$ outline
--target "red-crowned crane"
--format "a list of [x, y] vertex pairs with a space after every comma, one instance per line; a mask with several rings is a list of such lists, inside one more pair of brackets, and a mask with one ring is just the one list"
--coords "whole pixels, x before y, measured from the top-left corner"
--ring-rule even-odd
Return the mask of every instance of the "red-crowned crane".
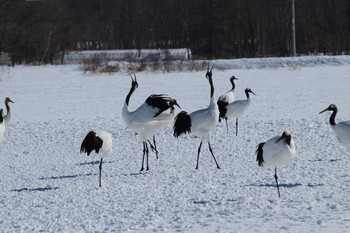
[[99, 187], [101, 187], [101, 178], [102, 168], [103, 158], [104, 158], [112, 152], [112, 134], [106, 131], [100, 130], [91, 130], [85, 137], [81, 145], [80, 152], [81, 153], [87, 153], [88, 157], [93, 151], [93, 154], [100, 158], [99, 171]]
[[227, 117], [225, 116], [226, 114], [226, 106], [231, 103], [235, 100], [234, 89], [235, 91], [235, 85], [234, 80], [239, 80], [234, 76], [233, 75], [230, 79], [230, 82], [232, 86], [232, 88], [224, 94], [219, 97], [217, 103], [219, 110], [219, 121], [220, 123], [222, 119], [225, 119], [226, 125], [227, 130], [228, 130]]
[[277, 167], [282, 165], [286, 165], [291, 163], [295, 157], [296, 151], [295, 144], [291, 136], [288, 132], [284, 131], [281, 136], [276, 136], [266, 141], [259, 144], [256, 151], [257, 156], [258, 166], [271, 166], [275, 167], [275, 172], [274, 177], [276, 182], [278, 194], [280, 198], [280, 194], [277, 173]]
[[[127, 126], [134, 132], [139, 136], [143, 143], [143, 153], [141, 171], [145, 170], [144, 169], [144, 161], [146, 155], [146, 170], [149, 170], [148, 161], [148, 157], [149, 151], [147, 141], [150, 145], [151, 149], [155, 150], [157, 156], [157, 151], [155, 139], [155, 133], [160, 129], [172, 123], [174, 119], [175, 113], [175, 106], [180, 107], [175, 99], [173, 99], [164, 94], [150, 95], [142, 105], [134, 111], [129, 111], [129, 101], [131, 96], [138, 86], [138, 83], [136, 79], [136, 75], [134, 73], [134, 78], [130, 75], [132, 80], [131, 84], [131, 88], [129, 92], [126, 97], [122, 112], [122, 117]], [[153, 135], [153, 146], [149, 140]]]
[[224, 116], [225, 119], [235, 118], [236, 120], [236, 137], [238, 134], [238, 118], [242, 116], [242, 115], [248, 108], [251, 102], [251, 99], [249, 93], [256, 94], [249, 88], [247, 88], [246, 87], [245, 92], [247, 99], [245, 100], [237, 100], [227, 105], [225, 109], [226, 109], [226, 113]]
[[345, 121], [337, 123], [335, 122], [335, 118], [338, 110], [336, 105], [335, 104], [331, 104], [329, 107], [320, 112], [320, 114], [326, 111], [331, 111], [333, 112], [330, 117], [329, 121], [330, 125], [330, 127], [334, 133], [335, 133], [338, 140], [338, 141], [350, 151], [350, 121]]
[[190, 133], [194, 135], [199, 137], [201, 140], [200, 144], [198, 148], [197, 161], [196, 169], [198, 169], [200, 152], [203, 141], [208, 141], [209, 150], [215, 161], [217, 168], [220, 169], [220, 168], [214, 155], [210, 143], [210, 133], [214, 128], [217, 122], [218, 122], [219, 112], [214, 95], [214, 87], [212, 77], [212, 72], [213, 66], [209, 71], [209, 65], [205, 76], [209, 82], [211, 90], [210, 91], [210, 96], [209, 107], [195, 111], [190, 114], [184, 111], [180, 112], [175, 119], [173, 128], [175, 137], [178, 138], [180, 135]]

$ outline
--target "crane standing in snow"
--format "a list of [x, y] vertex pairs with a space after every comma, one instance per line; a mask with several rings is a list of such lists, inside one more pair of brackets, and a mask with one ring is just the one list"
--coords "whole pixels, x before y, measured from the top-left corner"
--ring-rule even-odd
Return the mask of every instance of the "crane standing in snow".
[[[146, 170], [149, 170], [148, 161], [148, 157], [149, 151], [147, 142], [150, 144], [151, 148], [155, 150], [157, 155], [156, 143], [154, 134], [160, 129], [172, 123], [175, 115], [175, 106], [180, 107], [175, 99], [173, 99], [163, 94], [150, 95], [142, 105], [134, 111], [129, 111], [129, 101], [131, 96], [138, 86], [138, 83], [136, 79], [136, 75], [134, 75], [134, 79], [130, 74], [132, 80], [131, 87], [129, 92], [126, 97], [122, 112], [122, 117], [127, 126], [139, 136], [143, 143], [143, 154], [141, 170], [142, 172], [144, 169], [144, 161], [146, 155]], [[154, 145], [152, 145], [148, 139], [153, 136]]]
[[248, 108], [251, 102], [251, 99], [249, 93], [255, 94], [250, 88], [246, 88], [245, 91], [245, 92], [247, 99], [245, 100], [237, 100], [227, 105], [225, 109], [226, 109], [226, 115], [222, 116], [226, 119], [232, 118], [236, 118], [236, 137], [238, 134], [238, 118], [242, 116], [242, 115]]
[[260, 143], [256, 151], [257, 156], [258, 166], [275, 166], [275, 173], [274, 177], [276, 182], [278, 194], [280, 198], [280, 194], [277, 173], [277, 168], [278, 166], [290, 164], [295, 157], [295, 144], [292, 137], [289, 133], [285, 131], [281, 136], [276, 136], [270, 139], [265, 142]]
[[326, 111], [331, 111], [333, 112], [330, 117], [329, 121], [330, 125], [330, 127], [335, 134], [336, 134], [338, 141], [350, 151], [350, 121], [345, 121], [337, 123], [335, 122], [335, 118], [338, 110], [336, 105], [335, 104], [331, 104], [330, 106], [319, 113], [320, 114]]
[[227, 122], [226, 111], [227, 111], [226, 106], [231, 103], [235, 100], [234, 92], [235, 88], [235, 85], [234, 80], [239, 80], [234, 76], [233, 75], [230, 79], [230, 80], [232, 87], [231, 89], [224, 94], [219, 97], [217, 103], [219, 110], [219, 121], [220, 123], [222, 119], [225, 119], [226, 125], [227, 130], [228, 130], [228, 126]]
[[101, 178], [102, 168], [103, 158], [104, 158], [111, 153], [112, 149], [112, 134], [108, 132], [101, 130], [93, 130], [88, 133], [85, 137], [81, 145], [80, 153], [87, 153], [88, 157], [93, 151], [96, 156], [100, 158], [99, 173], [99, 187], [101, 187]]
[[214, 128], [219, 116], [219, 111], [214, 96], [214, 87], [212, 79], [212, 72], [213, 66], [209, 71], [209, 65], [208, 65], [206, 77], [209, 82], [211, 88], [210, 93], [210, 98], [209, 107], [195, 111], [190, 114], [184, 111], [180, 112], [176, 117], [174, 123], [173, 129], [174, 131], [174, 135], [176, 138], [183, 134], [190, 133], [196, 136], [200, 137], [201, 141], [198, 149], [197, 162], [196, 169], [198, 169], [199, 159], [200, 152], [203, 141], [208, 141], [209, 150], [214, 159], [215, 162], [218, 169], [220, 168], [214, 155], [210, 143], [210, 133]]

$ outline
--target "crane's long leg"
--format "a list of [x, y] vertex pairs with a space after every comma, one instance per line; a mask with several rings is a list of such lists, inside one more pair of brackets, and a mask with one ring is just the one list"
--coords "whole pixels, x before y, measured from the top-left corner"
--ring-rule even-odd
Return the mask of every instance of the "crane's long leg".
[[227, 131], [229, 130], [228, 127], [227, 118], [225, 116], [225, 119]]
[[101, 185], [101, 181], [102, 167], [103, 160], [101, 157], [99, 168], [99, 187], [103, 187]]
[[211, 147], [210, 142], [208, 142], [209, 147], [209, 151], [210, 151], [213, 157], [218, 169], [220, 169], [220, 168], [214, 155]]
[[280, 198], [280, 194], [278, 180], [277, 173], [277, 169], [275, 166], [275, 173], [274, 177], [276, 181], [277, 187], [278, 195]]
[[153, 137], [153, 141], [156, 154], [156, 159], [158, 159], [158, 152], [155, 138], [155, 134]]
[[143, 171], [144, 169], [144, 160], [146, 152], [146, 148], [147, 144], [146, 142], [143, 142], [143, 150], [142, 165], [140, 171]]
[[149, 158], [148, 154], [149, 156], [149, 151], [147, 143], [145, 141], [146, 151], [146, 171], [150, 170], [149, 169], [148, 158]]
[[150, 146], [151, 150], [155, 152], [156, 154], [156, 159], [158, 159], [158, 152], [155, 146], [148, 140], [147, 140]]
[[196, 169], [198, 169], [199, 161], [199, 157], [202, 144], [202, 141], [201, 141], [199, 146], [198, 149], [197, 162]]
[[148, 142], [153, 152], [154, 151], [156, 154], [156, 159], [158, 159], [158, 152], [156, 144], [155, 135], [153, 135], [153, 145], [148, 139]]
[[238, 134], [238, 118], [236, 118], [236, 137]]

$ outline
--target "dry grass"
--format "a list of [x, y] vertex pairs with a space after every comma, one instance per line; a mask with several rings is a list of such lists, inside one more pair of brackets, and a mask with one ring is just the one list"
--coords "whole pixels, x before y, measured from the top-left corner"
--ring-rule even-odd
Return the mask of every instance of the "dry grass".
[[[98, 57], [95, 57], [90, 59], [85, 59], [83, 62], [82, 69], [85, 73], [89, 72], [94, 74], [99, 73], [113, 73], [124, 72], [133, 73], [146, 71], [155, 72], [169, 73], [173, 72], [192, 71], [196, 72], [201, 71], [205, 71], [208, 66], [208, 61], [202, 60], [189, 60], [173, 61], [169, 60], [148, 62], [113, 62], [113, 65], [107, 61], [104, 60]], [[216, 69], [225, 70], [225, 68], [221, 67], [216, 67]]]

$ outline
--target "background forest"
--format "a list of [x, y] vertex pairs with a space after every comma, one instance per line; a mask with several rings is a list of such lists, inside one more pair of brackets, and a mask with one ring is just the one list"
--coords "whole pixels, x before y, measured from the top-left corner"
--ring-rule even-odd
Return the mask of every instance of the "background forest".
[[[280, 56], [292, 56], [292, 0], [132, 0], [47, 0], [43, 1], [5, 0], [0, 0], [0, 52], [10, 53], [13, 64], [27, 62], [52, 63], [58, 56], [63, 57], [66, 52], [74, 50], [119, 49], [145, 49], [190, 48], [194, 58], [203, 58], [207, 59], [226, 58]], [[350, 48], [350, 0], [295, 0], [296, 34], [296, 42], [297, 54], [349, 54]]]

